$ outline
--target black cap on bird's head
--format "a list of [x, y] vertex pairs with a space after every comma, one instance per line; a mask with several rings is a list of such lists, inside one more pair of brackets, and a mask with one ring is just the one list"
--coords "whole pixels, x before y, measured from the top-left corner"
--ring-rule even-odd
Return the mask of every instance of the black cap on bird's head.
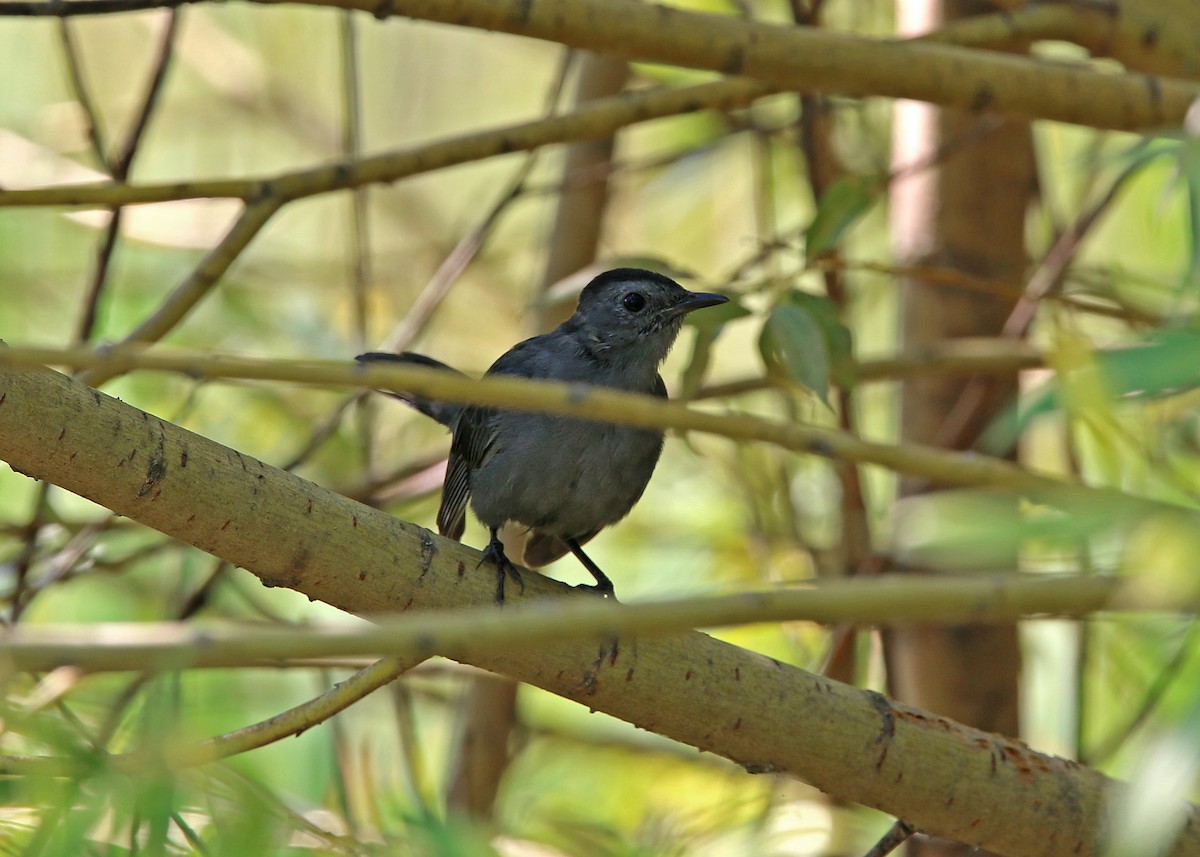
[[651, 271], [631, 268], [620, 268], [597, 275], [582, 291], [576, 312], [566, 325], [583, 336], [591, 348], [603, 352], [635, 346], [656, 364], [662, 360], [678, 335], [684, 316], [695, 310], [725, 303], [729, 298], [719, 294], [690, 292], [668, 277]]

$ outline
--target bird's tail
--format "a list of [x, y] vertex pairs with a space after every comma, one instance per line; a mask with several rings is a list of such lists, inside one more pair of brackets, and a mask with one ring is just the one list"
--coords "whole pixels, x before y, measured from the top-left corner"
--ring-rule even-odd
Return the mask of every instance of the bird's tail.
[[[385, 394], [404, 402], [427, 416], [448, 427], [452, 427], [463, 409], [463, 405], [440, 402], [417, 396], [402, 391], [380, 390]], [[355, 356], [356, 361], [363, 364], [375, 362], [391, 362], [433, 368], [461, 375], [465, 374], [441, 362], [420, 354], [409, 352], [398, 353], [384, 352], [369, 352]]]

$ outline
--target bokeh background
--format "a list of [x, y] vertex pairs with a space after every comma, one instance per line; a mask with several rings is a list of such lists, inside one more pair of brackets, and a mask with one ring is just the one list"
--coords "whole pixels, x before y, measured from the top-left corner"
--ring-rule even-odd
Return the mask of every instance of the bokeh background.
[[[603, 185], [594, 271], [624, 263], [661, 267], [696, 289], [725, 291], [737, 309], [688, 327], [663, 371], [671, 390], [708, 408], [844, 427], [883, 443], [900, 439], [900, 376], [940, 373], [936, 354], [901, 368], [874, 363], [902, 352], [902, 278], [913, 264], [894, 253], [892, 102], [779, 95], [739, 110], [653, 120], [621, 131], [610, 164], [564, 177], [565, 146], [507, 155], [357, 191], [308, 198], [284, 207], [161, 345], [266, 358], [349, 359], [405, 330], [408, 345], [473, 373], [571, 307], [585, 278], [546, 271], [562, 189]], [[493, 715], [507, 724], [495, 802], [466, 819], [446, 809], [476, 674], [450, 662], [434, 662], [302, 736], [194, 771], [131, 780], [102, 767], [83, 779], [0, 778], [0, 850], [5, 853], [376, 854], [833, 854], [863, 852], [890, 824], [882, 814], [836, 806], [796, 780], [756, 775], [525, 686]], [[332, 10], [216, 4], [62, 22], [0, 17], [0, 189], [32, 187], [111, 176], [167, 43], [170, 58], [128, 172], [137, 183], [269, 175], [566, 112], [591, 60], [551, 43], [397, 19], [381, 22]], [[990, 448], [1038, 467], [1194, 507], [1199, 426], [1196, 393], [1197, 143], [1183, 131], [1133, 135], [1039, 122], [1031, 129], [1037, 164], [1022, 227], [1027, 263], [1011, 277], [989, 279], [933, 264], [917, 274], [950, 289], [1018, 295], [1065, 231], [1096, 210], [1024, 337], [997, 343], [1000, 354], [1039, 355], [1046, 366], [1020, 376], [1027, 418]], [[933, 573], [1074, 572], [1142, 575], [1150, 586], [1195, 591], [1196, 534], [1174, 523], [1077, 520], [965, 490], [921, 503], [897, 503], [898, 475], [875, 467], [858, 470], [867, 540], [848, 540], [846, 469], [822, 460], [711, 437], [673, 437], [642, 503], [589, 550], [626, 601], [732, 592], [898, 565]], [[0, 605], [8, 622], [165, 620], [182, 616], [298, 624], [348, 619], [90, 504], [5, 469], [0, 474]], [[1200, 671], [1191, 619], [1160, 614], [1024, 623], [1015, 682], [1023, 736], [1039, 749], [1080, 759], [1138, 783], [1150, 798], [1194, 792]], [[158, 307], [235, 221], [239, 203], [216, 199], [124, 208], [114, 234], [109, 211], [0, 206], [0, 335], [10, 346], [117, 342]], [[299, 385], [197, 381], [143, 371], [106, 382], [105, 391], [200, 434], [432, 527], [447, 434], [395, 402]], [[5, 676], [0, 752], [53, 754], [130, 749], [152, 739], [196, 740], [264, 719], [319, 692], [361, 664], [333, 662], [270, 669], [79, 677], [48, 698], [43, 676]], [[722, 631], [735, 643], [881, 690], [891, 686], [879, 634], [793, 623]], [[832, 0], [820, 5], [820, 26], [878, 37], [896, 32], [892, 2]], [[806, 4], [712, 1], [681, 6], [787, 24]], [[618, 62], [626, 89], [700, 82], [708, 74]], [[1062, 42], [1034, 48], [1062, 62], [1112, 66]], [[816, 189], [809, 134], [817, 133], [834, 178]], [[567, 559], [546, 571], [572, 584], [587, 576]], [[987, 127], [946, 148], [979, 146]], [[937, 170], [942, 155], [905, 173]], [[475, 523], [464, 541], [485, 543]]]

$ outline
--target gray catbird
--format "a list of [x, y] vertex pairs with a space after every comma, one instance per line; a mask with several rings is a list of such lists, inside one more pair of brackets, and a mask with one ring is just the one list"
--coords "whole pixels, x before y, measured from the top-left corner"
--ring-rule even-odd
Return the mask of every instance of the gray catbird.
[[[597, 584], [579, 587], [612, 596], [612, 582], [580, 548], [600, 530], [624, 517], [642, 494], [658, 461], [663, 443], [663, 432], [559, 416], [437, 402], [399, 392], [389, 392], [451, 429], [452, 443], [437, 520], [440, 533], [458, 540], [463, 533], [467, 500], [492, 536], [481, 561], [492, 560], [497, 568], [496, 601], [503, 602], [506, 574], [521, 584], [520, 572], [507, 557], [496, 531], [510, 520], [533, 530], [523, 558], [527, 564], [538, 567], [571, 551], [595, 578]], [[728, 301], [723, 295], [689, 292], [668, 277], [645, 270], [622, 268], [600, 274], [583, 289], [575, 314], [552, 332], [522, 341], [497, 360], [486, 373], [593, 385], [663, 397], [667, 394], [658, 369], [677, 336], [686, 313]], [[372, 352], [357, 356], [360, 362], [391, 361], [457, 371], [420, 354]]]

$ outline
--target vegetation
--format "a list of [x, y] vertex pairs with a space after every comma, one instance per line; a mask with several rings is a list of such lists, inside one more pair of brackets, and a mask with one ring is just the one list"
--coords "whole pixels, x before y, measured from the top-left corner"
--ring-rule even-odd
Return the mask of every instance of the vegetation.
[[[851, 854], [916, 830], [922, 851], [977, 846], [1002, 854], [1200, 854], [1197, 569], [1199, 195], [1200, 7], [1188, 0], [1110, 4], [957, 2], [691, 2], [670, 9], [628, 0], [325, 0], [182, 5], [168, 0], [0, 2], [0, 338], [0, 574], [5, 637], [0, 645], [0, 849], [11, 854]], [[669, 428], [667, 453], [641, 504], [588, 551], [615, 581], [621, 606], [571, 594], [586, 572], [564, 559], [498, 610], [474, 524], [461, 546], [431, 533], [447, 439], [441, 428], [368, 390], [380, 387]], [[421, 350], [477, 375], [513, 342], [560, 320], [591, 273], [626, 263], [658, 268], [732, 303], [697, 315], [665, 368], [674, 403], [541, 384], [473, 382], [413, 368], [357, 368], [352, 355], [377, 347]]]

